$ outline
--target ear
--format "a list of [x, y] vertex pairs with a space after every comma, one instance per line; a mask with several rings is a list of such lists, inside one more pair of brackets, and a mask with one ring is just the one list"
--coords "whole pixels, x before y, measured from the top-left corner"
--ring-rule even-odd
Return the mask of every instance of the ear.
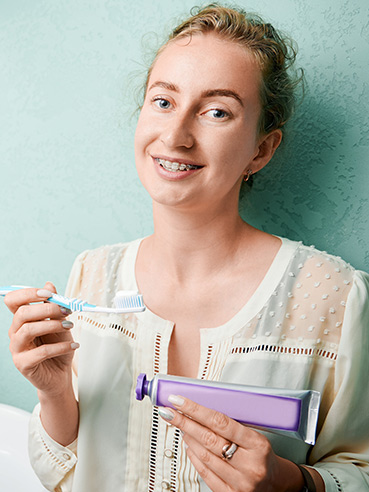
[[281, 142], [282, 138], [282, 132], [279, 128], [267, 134], [262, 136], [259, 141], [256, 153], [253, 159], [250, 163], [248, 167], [252, 170], [253, 174], [260, 170], [270, 161]]

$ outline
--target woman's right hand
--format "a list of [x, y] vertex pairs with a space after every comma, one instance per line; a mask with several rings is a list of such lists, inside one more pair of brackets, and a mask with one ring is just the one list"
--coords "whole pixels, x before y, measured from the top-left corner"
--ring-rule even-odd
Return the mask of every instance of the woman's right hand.
[[5, 297], [5, 303], [14, 316], [9, 332], [10, 342], [10, 348], [15, 366], [37, 389], [47, 395], [53, 396], [60, 395], [65, 391], [71, 388], [71, 368], [74, 351], [79, 345], [74, 343], [70, 330], [74, 324], [65, 319], [72, 312], [53, 303], [44, 302], [49, 296], [45, 290], [57, 293], [53, 283], [47, 282], [43, 289], [31, 288], [22, 289], [8, 293]]

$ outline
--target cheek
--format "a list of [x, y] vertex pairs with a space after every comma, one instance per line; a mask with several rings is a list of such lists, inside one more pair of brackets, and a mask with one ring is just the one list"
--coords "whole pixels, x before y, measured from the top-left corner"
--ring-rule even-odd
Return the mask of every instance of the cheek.
[[153, 138], [153, 134], [152, 127], [145, 119], [145, 115], [141, 114], [136, 127], [134, 143], [135, 151], [136, 165], [140, 164], [139, 163], [139, 159], [143, 157], [147, 152], [147, 148]]
[[249, 139], [245, 136], [244, 132], [241, 131], [239, 135], [231, 134], [222, 139], [218, 139], [213, 147], [213, 151], [215, 151], [217, 156], [217, 160], [220, 166], [222, 167], [224, 174], [230, 174], [237, 176], [242, 173], [252, 159], [254, 150], [254, 148], [251, 144]]

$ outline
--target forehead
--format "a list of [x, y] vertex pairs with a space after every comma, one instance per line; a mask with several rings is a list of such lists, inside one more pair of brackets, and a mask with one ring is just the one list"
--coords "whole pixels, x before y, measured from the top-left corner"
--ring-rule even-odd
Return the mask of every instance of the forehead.
[[154, 63], [150, 76], [148, 87], [158, 79], [188, 87], [205, 89], [223, 88], [235, 90], [243, 97], [255, 97], [259, 100], [259, 92], [261, 77], [261, 70], [254, 56], [246, 48], [235, 42], [223, 38], [217, 34], [198, 34], [171, 41], [163, 50]]

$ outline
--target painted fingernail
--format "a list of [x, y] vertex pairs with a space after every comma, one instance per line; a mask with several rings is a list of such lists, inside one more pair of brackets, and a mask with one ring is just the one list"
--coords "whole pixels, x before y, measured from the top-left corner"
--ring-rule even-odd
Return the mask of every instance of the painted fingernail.
[[74, 342], [72, 343], [71, 344], [71, 349], [74, 350], [80, 347], [80, 344], [75, 342]]
[[63, 328], [68, 329], [69, 329], [73, 328], [74, 324], [72, 322], [65, 320], [61, 322], [63, 323], [62, 324]]
[[158, 411], [159, 415], [164, 419], [168, 421], [169, 421], [173, 420], [174, 416], [174, 414], [170, 409], [164, 408], [159, 408]]
[[72, 311], [69, 309], [62, 306], [60, 308], [61, 313], [65, 315], [69, 315], [72, 314]]
[[48, 298], [52, 296], [52, 292], [46, 289], [38, 289], [36, 293], [38, 297], [41, 297]]
[[185, 400], [181, 397], [177, 395], [171, 395], [168, 397], [168, 401], [174, 405], [180, 407], [183, 405]]

